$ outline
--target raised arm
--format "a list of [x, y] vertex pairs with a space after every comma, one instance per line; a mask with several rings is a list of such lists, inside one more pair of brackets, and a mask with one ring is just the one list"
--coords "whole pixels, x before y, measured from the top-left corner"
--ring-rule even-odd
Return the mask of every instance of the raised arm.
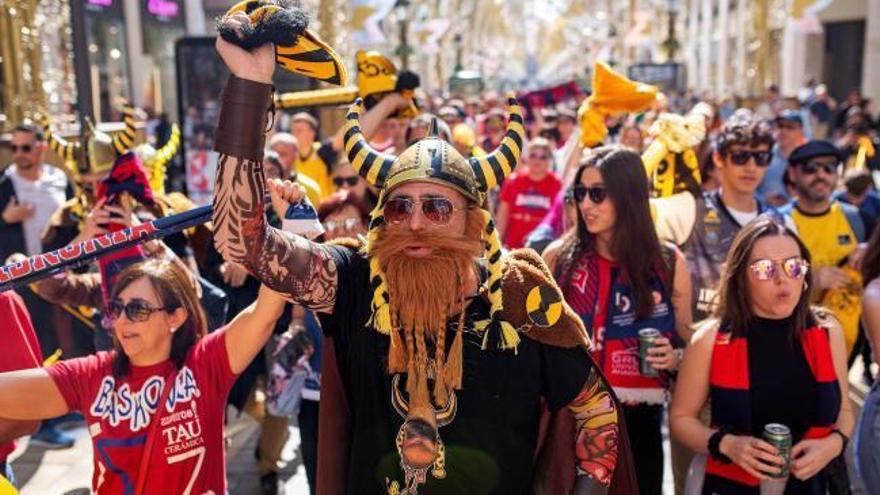
[[[330, 312], [335, 301], [337, 277], [335, 264], [326, 249], [303, 238], [282, 232], [269, 226], [265, 216], [266, 183], [262, 168], [264, 133], [268, 123], [268, 110], [271, 104], [271, 80], [275, 64], [274, 46], [266, 45], [247, 51], [217, 37], [216, 48], [232, 73], [223, 95], [220, 119], [215, 137], [215, 149], [220, 153], [215, 190], [213, 217], [215, 246], [224, 259], [242, 264], [258, 279], [272, 289], [313, 310]], [[225, 21], [237, 29], [249, 19], [243, 14], [237, 14]], [[293, 195], [288, 199], [297, 200], [302, 199]]]
[[238, 374], [244, 370], [265, 345], [272, 333], [276, 322], [283, 312], [285, 305], [284, 299], [278, 294], [266, 288], [266, 286], [261, 286], [257, 300], [236, 316], [226, 329], [225, 341], [228, 356], [233, 373]]

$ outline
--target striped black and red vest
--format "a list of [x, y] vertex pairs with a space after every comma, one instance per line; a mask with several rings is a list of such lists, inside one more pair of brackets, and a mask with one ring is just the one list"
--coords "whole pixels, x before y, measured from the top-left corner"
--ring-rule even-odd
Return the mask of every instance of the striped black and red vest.
[[[710, 391], [712, 428], [724, 428], [732, 434], [741, 435], [752, 435], [747, 338], [743, 337], [732, 337], [732, 333], [718, 331], [714, 345], [710, 373]], [[825, 328], [816, 326], [804, 331], [800, 339], [804, 353], [817, 385], [816, 424], [808, 429], [803, 438], [809, 439], [822, 438], [829, 435], [836, 422], [841, 407], [841, 393], [833, 362], [828, 333]], [[725, 463], [710, 457], [707, 461], [703, 493], [721, 493], [733, 495], [758, 493], [760, 482], [734, 463]]]

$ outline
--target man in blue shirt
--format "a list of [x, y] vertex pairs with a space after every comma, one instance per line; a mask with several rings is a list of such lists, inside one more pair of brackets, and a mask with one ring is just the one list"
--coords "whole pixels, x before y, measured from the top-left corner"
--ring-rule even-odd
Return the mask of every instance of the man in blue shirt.
[[806, 142], [803, 121], [801, 114], [795, 110], [784, 110], [775, 120], [775, 139], [776, 143], [772, 151], [773, 155], [772, 160], [762, 182], [755, 193], [759, 200], [771, 206], [780, 206], [785, 204], [790, 200], [785, 182], [786, 171], [788, 164], [788, 157], [795, 148]]

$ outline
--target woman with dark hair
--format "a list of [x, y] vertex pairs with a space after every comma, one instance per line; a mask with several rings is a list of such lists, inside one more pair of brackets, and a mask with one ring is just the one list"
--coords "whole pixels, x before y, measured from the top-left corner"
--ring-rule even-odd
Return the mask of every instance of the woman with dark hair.
[[105, 311], [113, 320], [114, 350], [58, 363], [51, 367], [0, 374], [0, 417], [23, 420], [57, 417], [75, 409], [85, 416], [93, 442], [94, 466], [92, 489], [95, 493], [226, 493], [223, 427], [227, 393], [236, 377], [261, 350], [283, 308], [284, 300], [269, 289], [262, 289], [259, 298], [225, 327], [206, 336], [207, 322], [191, 276], [171, 261], [149, 260], [127, 267], [119, 276]]
[[[855, 450], [857, 471], [862, 479], [869, 493], [880, 493], [880, 430], [876, 426], [880, 420], [880, 381], [875, 381], [864, 403], [859, 421], [855, 443]], [[862, 275], [866, 285], [863, 296], [862, 322], [872, 350], [874, 362], [880, 362], [880, 228], [875, 228], [871, 236], [862, 265]]]
[[[669, 373], [677, 369], [679, 358], [671, 343], [682, 340], [677, 336], [690, 324], [690, 282], [682, 256], [672, 245], [660, 245], [650, 214], [648, 184], [641, 158], [634, 152], [618, 146], [595, 149], [579, 166], [570, 192], [578, 206], [576, 227], [548, 247], [544, 256], [571, 306], [582, 318], [594, 344], [593, 355], [622, 403], [638, 476], [639, 491], [643, 494], [661, 494], [663, 474], [663, 457], [661, 427], [663, 406], [668, 397]], [[659, 332], [643, 363], [639, 356], [639, 331], [653, 329]]]
[[[702, 494], [761, 494], [761, 484], [785, 485], [785, 494], [825, 494], [832, 482], [848, 484], [842, 455], [853, 428], [853, 416], [848, 397], [845, 345], [841, 327], [830, 313], [809, 307], [811, 286], [807, 279], [811, 255], [800, 239], [776, 218], [764, 214], [746, 224], [736, 236], [726, 258], [720, 285], [717, 319], [708, 321], [694, 336], [682, 363], [670, 413], [672, 436], [696, 452], [708, 455]], [[784, 424], [791, 433], [790, 464], [776, 447], [761, 439], [768, 424]], [[711, 427], [705, 426], [698, 417], [701, 409], [710, 397]]]

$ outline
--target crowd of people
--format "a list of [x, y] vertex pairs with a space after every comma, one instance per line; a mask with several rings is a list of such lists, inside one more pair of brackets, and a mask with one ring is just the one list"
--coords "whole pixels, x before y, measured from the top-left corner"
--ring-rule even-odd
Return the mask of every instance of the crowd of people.
[[[86, 422], [94, 451], [93, 490], [97, 493], [226, 493], [226, 404], [261, 423], [256, 455], [262, 493], [281, 493], [282, 454], [293, 418], [300, 429], [300, 454], [312, 493], [662, 493], [664, 483], [663, 424], [669, 424], [675, 491], [679, 494], [849, 494], [846, 448], [852, 439], [856, 473], [870, 493], [880, 492], [880, 387], [870, 389], [858, 423], [849, 398], [849, 369], [860, 359], [866, 383], [873, 386], [872, 349], [880, 349], [880, 198], [876, 190], [876, 121], [857, 92], [838, 106], [823, 85], [809, 85], [798, 98], [784, 99], [774, 87], [753, 110], [687, 95], [655, 99], [641, 110], [602, 115], [607, 134], [594, 146], [584, 146], [587, 122], [573, 100], [526, 108], [491, 92], [476, 98], [415, 97], [421, 115], [412, 117], [413, 97], [392, 91], [366, 109], [356, 101], [341, 128], [322, 139], [314, 115], [296, 112], [280, 127], [269, 112], [275, 51], [267, 44], [248, 51], [221, 39], [217, 49], [232, 74], [223, 95], [213, 143], [219, 154], [212, 223], [116, 253], [108, 259], [0, 294], [0, 334], [7, 346], [0, 367], [0, 474], [15, 482], [8, 457], [18, 436], [63, 449], [74, 443], [60, 425]], [[192, 208], [183, 195], [119, 183], [115, 169], [149, 176], [158, 166], [148, 155], [113, 148], [96, 132], [71, 175], [45, 163], [44, 154], [65, 149], [48, 128], [21, 125], [12, 131], [13, 162], [0, 178], [0, 256], [10, 262]], [[711, 110], [697, 114], [705, 131], [698, 143], [670, 154], [675, 186], [671, 195], [646, 172], [646, 155], [659, 138], [651, 128], [674, 110], [684, 113], [698, 103]], [[251, 21], [239, 12], [224, 21], [234, 31]]]

